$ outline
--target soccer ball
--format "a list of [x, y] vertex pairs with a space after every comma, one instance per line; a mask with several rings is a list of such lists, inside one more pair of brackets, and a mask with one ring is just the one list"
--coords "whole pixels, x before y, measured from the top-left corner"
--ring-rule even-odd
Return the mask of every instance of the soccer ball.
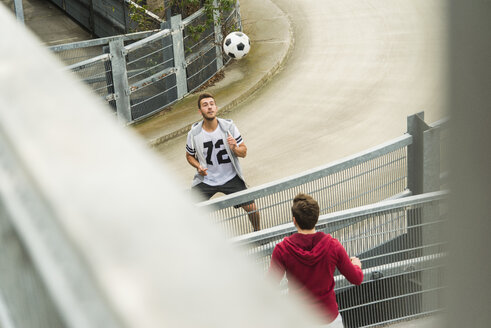
[[241, 32], [232, 32], [225, 37], [223, 44], [223, 49], [225, 53], [229, 56], [234, 59], [240, 59], [247, 55], [250, 49], [250, 41], [247, 35]]

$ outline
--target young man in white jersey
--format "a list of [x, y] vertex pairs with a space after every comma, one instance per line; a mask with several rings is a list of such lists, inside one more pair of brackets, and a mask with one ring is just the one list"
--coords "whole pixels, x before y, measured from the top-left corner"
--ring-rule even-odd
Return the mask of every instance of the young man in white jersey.
[[[239, 131], [231, 120], [217, 118], [217, 108], [214, 97], [205, 93], [198, 97], [198, 110], [204, 120], [194, 124], [188, 134], [186, 146], [186, 158], [189, 164], [198, 170], [192, 182], [192, 189], [198, 191], [207, 199], [211, 198], [217, 192], [228, 194], [246, 189], [238, 157], [245, 157], [247, 153], [247, 148], [243, 141]], [[241, 207], [247, 212], [254, 231], [260, 231], [260, 217], [253, 200], [252, 202], [237, 205], [236, 208]]]

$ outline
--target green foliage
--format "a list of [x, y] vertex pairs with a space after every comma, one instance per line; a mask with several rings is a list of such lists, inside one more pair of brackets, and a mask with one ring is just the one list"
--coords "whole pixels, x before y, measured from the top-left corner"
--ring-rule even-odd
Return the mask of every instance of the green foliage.
[[[236, 0], [217, 0], [217, 6], [214, 6], [213, 0], [172, 0], [172, 2], [177, 9], [176, 14], [179, 13], [186, 17], [200, 9], [201, 2], [205, 15], [205, 19], [202, 23], [190, 25], [186, 27], [187, 34], [191, 36], [194, 41], [198, 41], [202, 36], [204, 31], [214, 24], [221, 27], [222, 31], [222, 35], [226, 35], [232, 31], [237, 29], [237, 23], [226, 25], [224, 22], [224, 15], [234, 8]], [[186, 51], [190, 51], [188, 48]], [[216, 14], [216, 20], [215, 17], [215, 12]]]
[[[203, 19], [194, 21], [193, 24], [186, 25], [186, 33], [195, 42], [202, 38], [204, 32], [215, 24], [221, 28], [222, 34], [224, 36], [231, 32], [239, 29], [237, 20], [225, 21], [226, 17], [235, 6], [237, 0], [217, 0], [217, 6], [214, 6], [214, 0], [160, 0], [158, 8], [153, 7], [149, 9], [148, 5], [143, 3], [143, 0], [132, 0], [139, 6], [130, 5], [129, 15], [131, 20], [136, 23], [137, 27], [134, 31], [142, 31], [159, 28], [151, 18], [145, 14], [145, 10], [148, 10], [162, 18], [165, 12], [165, 4], [170, 9], [172, 15], [180, 14], [184, 18], [190, 16], [201, 8], [203, 8], [205, 14]], [[192, 52], [188, 43], [186, 46], [186, 52]]]
[[[187, 26], [187, 33], [196, 41], [201, 37], [203, 32], [209, 27], [215, 24], [222, 27], [222, 34], [226, 35], [231, 32], [237, 30], [237, 23], [224, 24], [224, 14], [230, 11], [235, 6], [236, 0], [217, 0], [217, 6], [214, 7], [213, 0], [160, 0], [160, 6], [157, 8], [153, 7], [149, 9], [147, 4], [144, 4], [143, 0], [133, 0], [139, 6], [130, 5], [129, 12], [130, 19], [137, 24], [136, 31], [142, 31], [157, 28], [154, 21], [145, 14], [145, 10], [148, 10], [162, 18], [165, 12], [165, 4], [171, 9], [172, 15], [181, 14], [183, 18], [187, 17], [191, 15], [202, 7], [205, 13], [205, 20], [200, 23]], [[215, 11], [218, 14], [215, 22], [214, 17]]]
[[160, 6], [156, 8], [152, 8], [152, 10], [149, 10], [148, 5], [144, 4], [143, 0], [134, 0], [132, 1], [138, 5], [130, 4], [129, 9], [129, 18], [138, 25], [135, 29], [132, 29], [132, 32], [145, 31], [147, 30], [160, 28], [160, 26], [150, 17], [145, 13], [146, 10], [150, 11], [161, 18], [164, 12], [164, 7]]

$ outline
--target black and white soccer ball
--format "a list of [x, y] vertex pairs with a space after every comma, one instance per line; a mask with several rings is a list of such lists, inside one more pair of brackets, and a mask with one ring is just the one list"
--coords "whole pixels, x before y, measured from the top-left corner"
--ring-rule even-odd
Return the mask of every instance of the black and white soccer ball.
[[232, 32], [225, 37], [223, 44], [223, 49], [225, 53], [229, 56], [234, 59], [240, 59], [247, 55], [250, 49], [250, 42], [249, 37], [245, 34], [241, 32]]

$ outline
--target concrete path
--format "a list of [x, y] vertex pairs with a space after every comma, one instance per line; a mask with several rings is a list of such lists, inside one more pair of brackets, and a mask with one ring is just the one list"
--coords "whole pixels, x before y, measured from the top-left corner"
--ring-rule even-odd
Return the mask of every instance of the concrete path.
[[[343, 1], [289, 0], [240, 0], [244, 30], [253, 41], [250, 56], [225, 67], [225, 78], [206, 90], [216, 95], [218, 103], [224, 111], [221, 115], [235, 120], [249, 149], [248, 155], [242, 162], [248, 183], [254, 186], [322, 165], [384, 142], [405, 132], [406, 116], [424, 110], [429, 123], [444, 117], [445, 63], [445, 0], [417, 0], [409, 2], [398, 0]], [[135, 125], [133, 129], [144, 137], [169, 163], [182, 183], [183, 188], [188, 188], [194, 171], [186, 162], [184, 156], [185, 135], [191, 124], [200, 119], [196, 109], [196, 93], [174, 105], [172, 110]], [[23, 0], [26, 24], [46, 45], [89, 39], [90, 35], [47, 0]], [[5, 4], [13, 8], [13, 0], [1, 0]]]
[[[75, 22], [53, 3], [47, 0], [23, 0], [22, 4], [24, 11], [24, 18], [25, 24], [39, 39], [45, 46], [49, 46], [92, 39], [91, 34]], [[14, 5], [14, 0], [0, 0], [0, 2], [10, 8], [15, 16]]]
[[[264, 86], [275, 73], [280, 69], [292, 47], [291, 29], [287, 16], [275, 4], [268, 0], [248, 0], [245, 4], [241, 4], [241, 15], [244, 28], [251, 39], [252, 49], [248, 56], [239, 61], [235, 61], [225, 67], [224, 72], [224, 78], [207, 88], [206, 92], [214, 94], [220, 105], [221, 116], [228, 111], [236, 110], [238, 104], [246, 99], [252, 94]], [[187, 134], [191, 125], [202, 117], [197, 112], [197, 99], [199, 92], [188, 96], [170, 108], [144, 121], [134, 125], [135, 130], [139, 133], [153, 145], [157, 145], [177, 136]]]
[[440, 314], [436, 314], [438, 315], [433, 315], [421, 318], [395, 323], [391, 325], [388, 325], [388, 327], [393, 328], [441, 328], [446, 327], [444, 317]]
[[[446, 9], [444, 0], [415, 0], [410, 2], [399, 0], [340, 1], [328, 0], [240, 0], [244, 30], [252, 39], [252, 49], [249, 56], [226, 67], [225, 78], [206, 90], [216, 95], [218, 104], [226, 111], [220, 115], [235, 120], [249, 149], [248, 155], [242, 162], [248, 183], [254, 186], [322, 165], [384, 142], [405, 132], [406, 116], [424, 110], [429, 123], [444, 117], [444, 104], [446, 54], [445, 17]], [[200, 119], [196, 109], [196, 95], [192, 95], [177, 104], [169, 111], [134, 126], [134, 130], [146, 138], [167, 161], [181, 180], [183, 188], [188, 188], [194, 170], [186, 163], [184, 155], [185, 134], [192, 123]], [[55, 5], [45, 0], [23, 0], [25, 23], [46, 45], [89, 39], [91, 35], [67, 17]], [[13, 8], [13, 0], [0, 0], [4, 4]], [[181, 135], [169, 141], [164, 140]]]
[[[269, 83], [262, 83], [258, 91], [224, 116], [236, 122], [249, 149], [248, 155], [242, 162], [248, 183], [253, 186], [268, 182], [343, 158], [401, 135], [406, 131], [406, 116], [424, 110], [427, 122], [434, 122], [445, 115], [445, 76], [446, 54], [445, 17], [446, 9], [444, 0], [416, 0], [412, 1], [392, 0], [347, 1], [325, 0], [241, 0], [241, 9], [244, 20], [244, 30], [253, 40], [251, 55], [224, 70], [226, 79], [246, 79], [258, 69], [255, 65], [260, 56], [276, 56], [277, 52], [263, 53], [264, 45], [279, 44], [285, 56], [281, 61], [281, 66]], [[184, 153], [185, 135], [155, 147], [172, 167], [176, 176], [182, 179], [184, 189], [189, 186], [194, 170], [186, 163]], [[216, 92], [218, 105], [230, 107], [230, 97], [241, 93], [234, 89], [228, 89], [227, 84], [209, 91]], [[286, 30], [279, 32], [271, 22], [288, 20], [292, 35], [289, 46], [284, 43]], [[199, 120], [194, 101], [190, 102], [194, 119]]]

